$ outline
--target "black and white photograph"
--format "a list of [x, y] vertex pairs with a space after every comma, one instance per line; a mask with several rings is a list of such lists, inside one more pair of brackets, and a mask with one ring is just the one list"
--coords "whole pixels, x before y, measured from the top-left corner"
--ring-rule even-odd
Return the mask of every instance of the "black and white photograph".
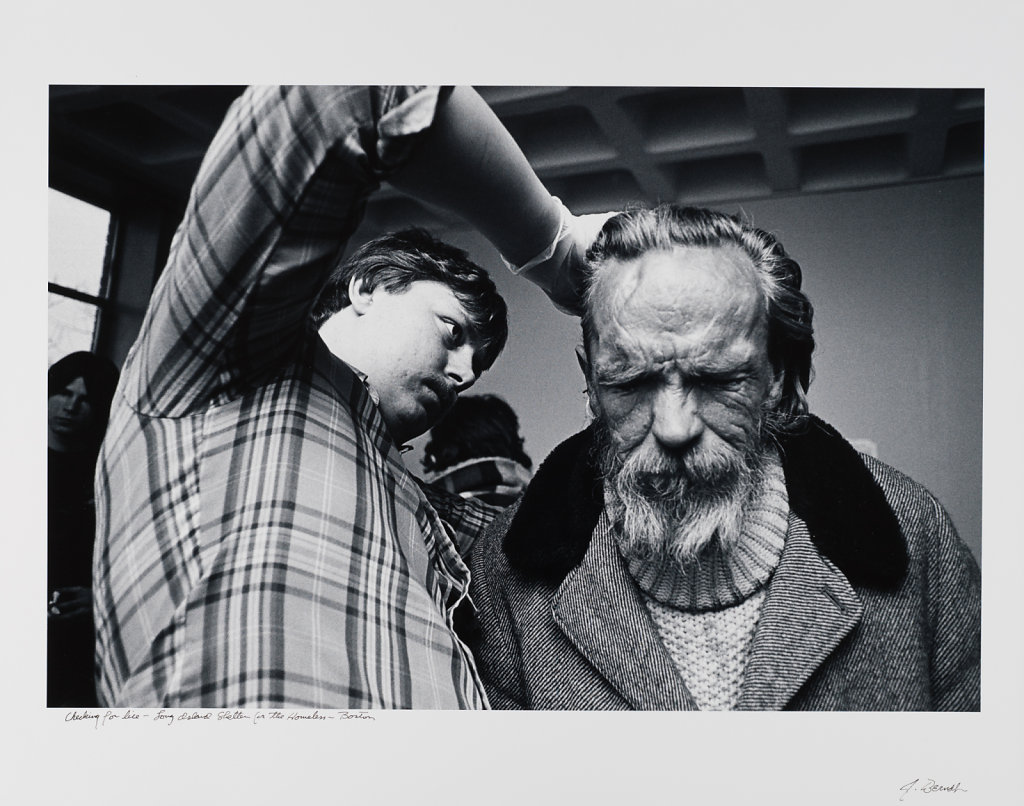
[[[17, 513], [28, 560], [11, 589], [20, 669], [13, 685], [25, 803], [245, 800], [560, 802], [666, 799], [806, 803], [1007, 803], [1019, 795], [1010, 766], [1020, 755], [1021, 608], [1008, 575], [1022, 558], [1009, 511], [1020, 479], [1013, 405], [1019, 334], [1014, 334], [1012, 274], [1013, 169], [994, 159], [1014, 140], [1006, 76], [963, 57], [980, 32], [967, 27], [957, 65], [821, 70], [696, 62], [648, 71], [585, 51], [577, 69], [482, 70], [386, 61], [387, 48], [346, 54], [338, 69], [282, 69], [278, 55], [255, 69], [47, 69], [35, 84], [31, 231], [26, 290], [47, 271], [47, 311], [12, 336], [34, 396], [46, 327], [46, 423], [13, 434], [19, 464], [37, 482]], [[180, 783], [181, 757], [199, 761]]]

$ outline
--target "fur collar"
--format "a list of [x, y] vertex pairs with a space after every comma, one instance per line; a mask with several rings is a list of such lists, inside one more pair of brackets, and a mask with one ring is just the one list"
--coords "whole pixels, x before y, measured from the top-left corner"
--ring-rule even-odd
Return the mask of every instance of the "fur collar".
[[[883, 493], [855, 450], [828, 424], [813, 416], [806, 432], [782, 439], [781, 452], [791, 509], [807, 523], [815, 546], [844, 573], [853, 585], [890, 590], [900, 584], [907, 567], [906, 547], [896, 518]], [[602, 482], [590, 458], [591, 428], [574, 435], [554, 449], [540, 467], [521, 500], [502, 543], [510, 564], [522, 573], [556, 585], [583, 559], [603, 506]]]

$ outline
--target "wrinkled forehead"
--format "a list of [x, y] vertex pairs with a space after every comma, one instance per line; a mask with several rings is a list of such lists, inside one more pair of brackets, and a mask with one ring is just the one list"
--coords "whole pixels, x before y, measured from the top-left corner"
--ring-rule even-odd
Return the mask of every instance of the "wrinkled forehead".
[[590, 309], [594, 337], [601, 341], [611, 338], [616, 341], [660, 334], [694, 334], [719, 343], [740, 336], [759, 340], [766, 329], [763, 296], [752, 261], [738, 246], [718, 247], [683, 247], [648, 253], [636, 259], [609, 261], [599, 268], [593, 282]]

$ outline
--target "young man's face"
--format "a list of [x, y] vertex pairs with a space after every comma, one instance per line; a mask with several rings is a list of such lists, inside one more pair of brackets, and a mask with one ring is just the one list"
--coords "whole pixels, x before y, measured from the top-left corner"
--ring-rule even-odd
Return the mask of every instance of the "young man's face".
[[426, 432], [450, 410], [458, 394], [472, 386], [482, 370], [480, 348], [472, 340], [468, 315], [450, 288], [440, 282], [416, 281], [404, 289], [394, 292], [379, 288], [367, 293], [351, 294], [356, 338], [347, 337], [342, 345], [332, 344], [331, 321], [320, 332], [331, 349], [348, 363], [366, 375], [391, 436], [400, 444]]
[[70, 382], [64, 388], [48, 398], [48, 427], [52, 433], [64, 438], [80, 437], [92, 428], [94, 411], [83, 377], [77, 377]]

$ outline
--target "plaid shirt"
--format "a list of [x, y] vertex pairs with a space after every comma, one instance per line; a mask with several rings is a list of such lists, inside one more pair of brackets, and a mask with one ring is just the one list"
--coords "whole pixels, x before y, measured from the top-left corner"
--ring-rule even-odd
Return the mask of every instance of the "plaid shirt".
[[[308, 322], [312, 300], [360, 219], [364, 200], [432, 123], [439, 90], [335, 87], [251, 88], [233, 105], [205, 157], [141, 331], [124, 368], [97, 474], [97, 545], [94, 562], [98, 689], [105, 705], [141, 707], [480, 708], [488, 705], [472, 657], [453, 629], [454, 609], [467, 595], [469, 575], [448, 527], [409, 474], [362, 379], [330, 353]], [[457, 504], [449, 514], [466, 544], [484, 527], [489, 512]]]
[[516, 460], [501, 456], [469, 458], [450, 467], [430, 478], [432, 485], [456, 494], [463, 498], [471, 498], [501, 507], [506, 507], [512, 504], [528, 485], [531, 477], [530, 470]]

